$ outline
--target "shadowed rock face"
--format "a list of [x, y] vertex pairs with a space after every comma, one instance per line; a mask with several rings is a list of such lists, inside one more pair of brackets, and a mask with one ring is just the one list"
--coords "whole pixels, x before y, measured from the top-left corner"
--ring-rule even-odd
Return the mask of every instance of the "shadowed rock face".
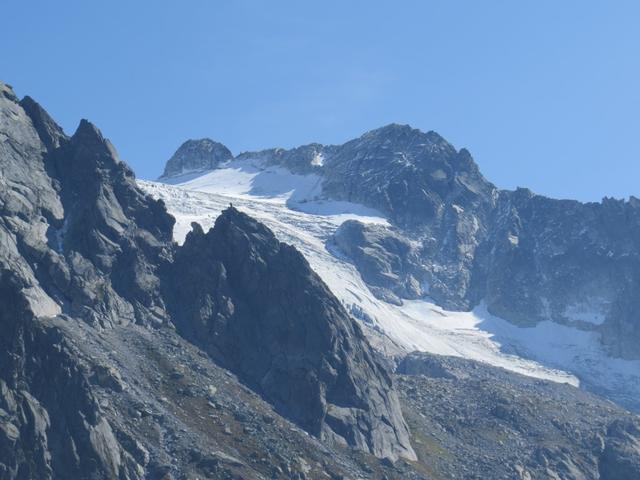
[[173, 221], [161, 204], [139, 192], [129, 169], [118, 160], [112, 148], [93, 126], [83, 121], [73, 137], [68, 138], [39, 105], [27, 97], [20, 103], [9, 87], [0, 83], [0, 296], [3, 307], [0, 312], [0, 323], [3, 332], [0, 355], [0, 478], [143, 478], [144, 471], [120, 443], [97, 401], [89, 379], [91, 366], [73, 353], [65, 336], [48, 324], [48, 319], [64, 313], [76, 316], [98, 328], [133, 322], [146, 323], [155, 316], [153, 261], [157, 260], [171, 236]]
[[195, 172], [207, 171], [215, 168], [221, 163], [232, 159], [233, 155], [225, 146], [209, 139], [202, 139], [198, 140], [189, 140], [182, 144], [167, 163], [163, 174], [161, 178]]
[[463, 208], [473, 206], [479, 210], [490, 207], [492, 191], [496, 188], [483, 178], [469, 153], [465, 149], [458, 151], [435, 132], [424, 133], [405, 125], [392, 124], [385, 127], [374, 130], [341, 146], [326, 162], [324, 190], [329, 196], [356, 202], [376, 208], [385, 213], [398, 225], [410, 227], [416, 224], [435, 224], [447, 216], [447, 208], [454, 204]]
[[599, 468], [600, 475], [601, 480], [610, 480], [628, 478], [632, 478], [640, 476], [640, 424], [629, 419], [623, 419], [615, 422], [607, 429], [607, 442], [601, 457]]
[[[324, 192], [329, 195], [355, 200], [388, 213], [394, 225], [388, 229], [373, 225], [361, 225], [358, 235], [345, 235], [356, 227], [337, 231], [335, 240], [352, 259], [379, 297], [415, 298], [417, 291], [408, 275], [422, 280], [432, 298], [445, 308], [468, 311], [484, 299], [491, 313], [522, 325], [532, 325], [547, 319], [598, 332], [612, 355], [627, 358], [640, 358], [640, 305], [638, 301], [640, 249], [640, 202], [633, 197], [628, 201], [605, 199], [599, 204], [544, 198], [525, 189], [501, 192], [484, 180], [466, 150], [456, 152], [441, 139], [405, 128], [392, 126], [377, 130], [344, 145], [348, 152], [328, 159]], [[398, 246], [401, 239], [414, 241], [404, 254], [398, 256]], [[401, 204], [405, 216], [398, 216], [394, 207]]]
[[214, 228], [205, 234], [196, 223], [176, 257], [171, 274], [173, 281], [166, 296], [173, 299], [170, 309], [179, 331], [186, 337], [200, 345], [231, 370], [237, 373], [275, 405], [278, 410], [314, 435], [333, 441], [349, 444], [383, 457], [413, 457], [408, 434], [389, 375], [371, 350], [359, 328], [297, 250], [278, 241], [270, 230], [244, 214], [230, 207], [217, 220]]
[[[141, 389], [138, 379], [123, 380], [107, 366], [97, 363], [96, 354], [108, 357], [110, 362], [127, 362], [119, 350], [98, 350], [89, 355], [79, 355], [83, 337], [102, 338], [113, 330], [131, 329], [134, 333], [159, 327], [165, 337], [175, 335], [174, 326], [237, 373], [289, 418], [319, 437], [390, 458], [413, 455], [391, 380], [357, 327], [295, 249], [278, 243], [265, 227], [230, 209], [213, 233], [194, 232], [182, 249], [172, 242], [173, 220], [162, 204], [138, 190], [132, 171], [119, 160], [114, 149], [95, 127], [83, 119], [74, 135], [68, 138], [42, 108], [29, 97], [19, 102], [9, 87], [0, 83], [0, 299], [3, 306], [0, 316], [0, 478], [145, 478], [149, 454], [137, 444], [147, 440], [124, 431], [137, 422], [139, 407], [106, 411], [96, 396], [112, 390], [149, 402], [158, 400]], [[155, 445], [164, 454], [172, 448], [160, 438]], [[220, 333], [220, 337], [192, 337], [192, 333]], [[135, 360], [149, 353], [143, 350], [135, 352]], [[184, 290], [184, 285], [195, 285], [194, 291]]]

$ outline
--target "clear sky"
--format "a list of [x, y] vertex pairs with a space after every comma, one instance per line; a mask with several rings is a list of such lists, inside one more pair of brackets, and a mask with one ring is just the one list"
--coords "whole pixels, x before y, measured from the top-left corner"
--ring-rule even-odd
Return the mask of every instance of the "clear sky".
[[208, 136], [227, 145], [234, 152], [277, 146], [290, 147], [310, 142], [341, 143], [368, 130], [393, 122], [439, 132], [457, 147], [468, 147], [487, 178], [503, 189], [526, 185], [536, 192], [556, 197], [599, 200], [604, 196], [626, 197], [640, 194], [640, 1], [537, 0], [347, 1], [210, 0], [98, 1], [4, 0], [1, 7], [0, 49], [0, 79], [13, 85], [17, 94], [34, 96], [70, 134], [82, 118], [88, 118], [100, 128], [141, 178], [155, 178], [181, 141]]

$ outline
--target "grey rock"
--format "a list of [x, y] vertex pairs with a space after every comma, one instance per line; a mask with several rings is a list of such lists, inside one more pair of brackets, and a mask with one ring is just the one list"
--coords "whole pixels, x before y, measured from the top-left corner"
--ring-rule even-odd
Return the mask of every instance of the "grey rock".
[[371, 291], [379, 298], [394, 304], [402, 304], [402, 298], [409, 299], [421, 298], [428, 293], [426, 286], [427, 270], [421, 263], [420, 255], [408, 240], [401, 235], [397, 234], [387, 227], [379, 225], [368, 226], [355, 220], [350, 220], [344, 222], [335, 232], [330, 242], [353, 261], [365, 282], [371, 287]]
[[112, 389], [117, 392], [121, 392], [126, 389], [126, 385], [117, 369], [111, 366], [97, 365], [94, 370], [94, 378], [97, 384], [103, 387]]
[[295, 173], [301, 174], [316, 173], [322, 173], [325, 160], [334, 154], [336, 147], [323, 145], [315, 143], [314, 144], [306, 145], [295, 148], [289, 150], [281, 148], [268, 149], [256, 152], [244, 152], [235, 157], [239, 160], [246, 159], [255, 159], [264, 161], [268, 165], [274, 165], [284, 167]]
[[0, 319], [4, 334], [0, 347], [0, 369], [2, 376], [3, 403], [9, 415], [9, 422], [4, 423], [5, 439], [0, 434], [0, 464], [5, 466], [4, 478], [96, 478], [143, 478], [137, 473], [137, 466], [115, 439], [108, 422], [102, 413], [85, 375], [69, 348], [64, 338], [38, 321], [21, 291], [22, 285], [14, 273], [5, 270], [0, 273], [0, 297], [12, 308], [3, 308]]
[[611, 403], [573, 387], [523, 376], [474, 361], [415, 352], [400, 360], [397, 373], [403, 410], [411, 429], [413, 444], [421, 463], [429, 465], [434, 478], [550, 479], [579, 480], [625, 479], [640, 478], [639, 449], [640, 418]]
[[[221, 440], [230, 458], [239, 455], [234, 447], [251, 437], [247, 459], [266, 446], [256, 436], [242, 433], [257, 411], [260, 416], [270, 409], [230, 374], [217, 373], [216, 410], [220, 423], [208, 425], [207, 389], [216, 366], [180, 339], [174, 327], [209, 320], [204, 308], [197, 317], [179, 318], [171, 315], [188, 309], [166, 290], [178, 280], [169, 274], [176, 271], [181, 256], [207, 266], [229, 247], [218, 244], [220, 232], [213, 234], [214, 243], [200, 253], [172, 242], [173, 219], [161, 203], [140, 192], [132, 173], [98, 129], [83, 119], [74, 135], [68, 138], [39, 105], [27, 97], [20, 103], [7, 85], [0, 83], [0, 292], [3, 307], [0, 311], [0, 477], [5, 478], [154, 478], [156, 468], [174, 458], [189, 475], [200, 471], [186, 457], [187, 445], [197, 441], [212, 447]], [[291, 366], [302, 366], [305, 376], [277, 365], [288, 365], [274, 355], [273, 380], [255, 383], [250, 369], [242, 369], [248, 383], [275, 404], [289, 406], [288, 417], [308, 421], [328, 444], [337, 437], [326, 425], [325, 399], [341, 396], [359, 403], [334, 422], [355, 438], [346, 440], [364, 452], [359, 454], [335, 444], [340, 461], [332, 463], [334, 470], [360, 471], [354, 458], [364, 454], [365, 464], [378, 461], [367, 453], [411, 456], [411, 446], [389, 373], [380, 367], [362, 333], [293, 248], [276, 244], [272, 234], [253, 220], [238, 218], [239, 225], [228, 224], [229, 230], [242, 235], [245, 227], [261, 233], [245, 235], [249, 251], [265, 248], [268, 255], [255, 265], [267, 272], [288, 267], [288, 260], [301, 266], [298, 281], [293, 284], [292, 294], [305, 298], [307, 288], [319, 295], [315, 301], [340, 309], [310, 317], [305, 328], [324, 330], [327, 336], [311, 354], [316, 363], [291, 357]], [[310, 459], [323, 446], [281, 419], [259, 427], [278, 439], [272, 446], [282, 454], [302, 448]], [[231, 336], [217, 346], [229, 353], [228, 363], [236, 366], [234, 347], [273, 355], [273, 342], [253, 335], [246, 344]], [[255, 311], [258, 306], [242, 292], [243, 285], [208, 284], [212, 298], [234, 297]], [[228, 271], [231, 278], [244, 278], [248, 265], [228, 251]], [[305, 417], [295, 395], [296, 386], [304, 388], [305, 400], [322, 408]], [[185, 285], [200, 280], [198, 271], [181, 265]], [[284, 308], [264, 318], [277, 327]], [[262, 328], [245, 315], [246, 328], [258, 332]], [[243, 478], [261, 478], [265, 473], [252, 468]], [[179, 365], [189, 365], [180, 378], [171, 375]], [[352, 361], [343, 347], [353, 347], [359, 352]], [[227, 421], [228, 436], [215, 427]], [[330, 386], [328, 393], [308, 386]], [[295, 375], [290, 384], [281, 374]], [[343, 386], [359, 390], [338, 392]], [[161, 343], [148, 343], [149, 335]], [[195, 373], [186, 374], [196, 364]]]
[[[638, 464], [638, 419], [617, 407], [571, 387], [549, 384], [457, 359], [404, 359], [398, 371], [422, 375], [392, 375], [373, 351], [358, 327], [296, 249], [279, 242], [265, 226], [230, 208], [207, 234], [196, 226], [182, 248], [172, 241], [173, 220], [162, 205], [137, 189], [133, 175], [96, 128], [84, 120], [72, 137], [67, 137], [42, 108], [28, 98], [19, 102], [9, 87], [0, 83], [0, 398], [0, 478], [77, 478], [81, 479], [202, 478], [332, 478], [412, 479], [456, 476], [460, 478], [635, 478]], [[395, 185], [384, 194], [358, 192], [353, 198], [369, 198], [396, 218], [393, 228], [369, 232], [354, 224], [359, 249], [377, 258], [360, 260], [372, 265], [370, 282], [380, 281], [379, 271], [421, 281], [423, 272], [412, 270], [427, 251], [444, 252], [454, 244], [456, 255], [442, 254], [450, 266], [473, 266], [477, 255], [488, 263], [492, 254], [458, 247], [488, 232], [468, 229], [469, 219], [440, 196], [428, 195], [430, 201], [447, 206], [442, 213], [400, 215], [401, 201], [383, 197], [397, 190]], [[434, 134], [419, 134], [394, 125], [381, 133], [427, 155], [445, 155], [450, 165], [468, 170], [451, 181], [462, 197], [454, 203], [471, 212], [479, 196], [469, 194], [473, 169]], [[410, 224], [428, 225], [435, 218], [429, 234], [444, 235], [453, 224], [457, 234], [439, 248], [429, 242], [405, 255]], [[323, 163], [311, 167], [321, 173], [339, 154], [337, 146], [303, 150], [304, 163], [323, 151]], [[475, 288], [471, 269], [453, 269], [447, 275]], [[410, 293], [408, 285], [398, 288], [394, 282], [380, 285], [399, 298]], [[373, 135], [360, 141], [374, 149], [390, 145]], [[398, 168], [402, 179], [402, 162], [381, 154], [380, 163]], [[433, 287], [434, 272], [426, 268], [426, 277]], [[465, 292], [442, 298], [472, 298]], [[273, 162], [285, 161], [282, 153], [272, 155]], [[621, 209], [615, 202], [607, 216]], [[520, 220], [535, 221], [520, 212]], [[393, 385], [399, 382], [401, 401]]]
[[435, 132], [424, 133], [405, 125], [392, 124], [369, 132], [357, 139], [345, 143], [326, 161], [324, 191], [330, 196], [369, 205], [387, 214], [398, 224], [410, 226], [416, 223], [431, 223], [442, 218], [448, 205], [456, 204], [465, 207], [471, 205], [482, 207], [495, 188], [483, 178], [468, 152], [464, 149], [458, 151]]
[[297, 250], [278, 241], [270, 230], [230, 206], [217, 220], [214, 228], [205, 234], [199, 225], [194, 224], [176, 258], [169, 275], [175, 280], [169, 284], [165, 296], [179, 332], [204, 348], [221, 363], [238, 374], [276, 406], [279, 411], [315, 436], [352, 445], [382, 457], [414, 457], [389, 374], [379, 361], [359, 328]]
[[190, 173], [207, 171], [215, 168], [221, 163], [231, 160], [234, 155], [223, 145], [206, 138], [198, 140], [189, 140], [182, 144], [172, 157], [168, 160], [163, 174], [161, 178], [167, 178], [178, 175]]
[[640, 422], [627, 419], [618, 420], [610, 425], [606, 434], [605, 447], [600, 460], [599, 468], [601, 480], [608, 480], [632, 478], [640, 476]]

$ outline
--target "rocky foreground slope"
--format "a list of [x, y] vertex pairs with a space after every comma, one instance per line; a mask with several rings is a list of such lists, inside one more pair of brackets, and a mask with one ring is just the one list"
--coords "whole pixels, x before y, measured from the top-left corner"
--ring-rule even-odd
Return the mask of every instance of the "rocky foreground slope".
[[640, 423], [638, 419], [622, 415], [619, 408], [573, 387], [526, 377], [480, 363], [458, 358], [416, 353], [408, 356], [399, 363], [397, 377], [406, 416], [413, 435], [413, 444], [428, 477], [436, 479], [462, 478], [467, 479], [580, 479], [607, 480], [636, 478], [640, 469]]
[[137, 188], [133, 174], [95, 127], [85, 120], [69, 138], [33, 99], [18, 100], [8, 85], [0, 84], [0, 363], [0, 479], [199, 479], [335, 479], [542, 478], [618, 480], [640, 476], [640, 425], [636, 416], [572, 387], [523, 378], [471, 362], [419, 355], [400, 360], [398, 374], [392, 374], [353, 320], [297, 250], [278, 241], [265, 226], [233, 208], [226, 209], [207, 233], [195, 224], [181, 247], [172, 240], [174, 221], [161, 201], [154, 200]]

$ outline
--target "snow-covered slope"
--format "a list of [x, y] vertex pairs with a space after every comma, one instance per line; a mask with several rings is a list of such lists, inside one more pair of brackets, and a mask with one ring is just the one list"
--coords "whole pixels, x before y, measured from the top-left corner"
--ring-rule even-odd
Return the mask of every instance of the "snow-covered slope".
[[172, 178], [173, 185], [142, 181], [139, 185], [154, 197], [163, 199], [177, 221], [174, 231], [175, 240], [182, 243], [193, 222], [198, 222], [205, 228], [211, 227], [217, 217], [230, 203], [268, 225], [281, 240], [295, 245], [306, 257], [315, 271], [322, 277], [335, 294], [374, 335], [374, 343], [390, 352], [418, 350], [473, 359], [535, 377], [585, 386], [629, 406], [635, 405], [640, 392], [640, 361], [630, 361], [611, 358], [603, 351], [596, 334], [549, 322], [543, 322], [532, 328], [523, 328], [489, 314], [482, 305], [470, 312], [453, 312], [444, 310], [427, 299], [407, 301], [400, 307], [375, 298], [352, 265], [328, 241], [337, 228], [347, 219], [385, 224], [387, 220], [379, 212], [353, 203], [327, 200], [320, 197], [320, 178], [314, 175], [296, 175], [281, 167], [265, 166], [258, 160], [232, 160], [207, 174]]

